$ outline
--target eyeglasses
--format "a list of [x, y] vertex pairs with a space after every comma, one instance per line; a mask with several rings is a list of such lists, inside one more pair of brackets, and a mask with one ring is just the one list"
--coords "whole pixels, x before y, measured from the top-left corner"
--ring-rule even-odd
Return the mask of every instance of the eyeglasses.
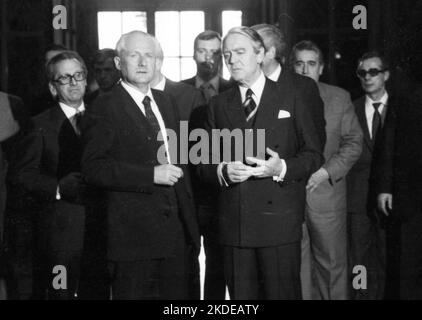
[[365, 78], [368, 73], [370, 77], [374, 77], [378, 75], [379, 73], [383, 73], [383, 72], [387, 71], [387, 69], [379, 70], [381, 69], [372, 68], [368, 70], [360, 69], [359, 68], [356, 72], [356, 75], [361, 78]]
[[64, 75], [52, 81], [57, 82], [61, 85], [66, 85], [71, 83], [72, 81], [72, 79], [76, 81], [82, 81], [86, 79], [86, 75], [85, 72], [81, 71], [83, 72], [76, 72], [75, 74], [71, 75]]

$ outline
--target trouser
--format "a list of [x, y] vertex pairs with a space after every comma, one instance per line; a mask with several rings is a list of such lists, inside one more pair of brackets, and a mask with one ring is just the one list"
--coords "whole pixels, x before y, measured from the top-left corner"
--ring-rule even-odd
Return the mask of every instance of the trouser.
[[190, 276], [191, 259], [189, 246], [186, 243], [185, 239], [181, 236], [177, 241], [174, 253], [171, 257], [133, 261], [109, 261], [109, 267], [111, 283], [111, 296], [113, 300], [174, 300], [189, 299], [190, 289]]
[[229, 290], [230, 298], [234, 300], [254, 300], [258, 299], [275, 300], [297, 300], [301, 299], [300, 278], [300, 242], [292, 243], [274, 247], [254, 248], [244, 248], [224, 246], [224, 267]]
[[[386, 272], [386, 244], [385, 231], [379, 223], [369, 217], [366, 213], [348, 213], [348, 230], [349, 256], [350, 298], [354, 300], [367, 300], [384, 299]], [[377, 217], [376, 212], [371, 215]]]
[[340, 210], [329, 212], [322, 212], [313, 210], [307, 206], [305, 214], [305, 221], [303, 225], [302, 251], [301, 274], [302, 295], [304, 300], [343, 300], [347, 299], [348, 288], [347, 281], [347, 245], [346, 210]]

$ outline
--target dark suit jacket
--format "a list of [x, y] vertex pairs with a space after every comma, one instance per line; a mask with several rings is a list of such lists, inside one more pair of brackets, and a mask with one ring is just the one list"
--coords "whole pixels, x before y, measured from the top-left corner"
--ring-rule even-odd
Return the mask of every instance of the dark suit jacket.
[[[85, 148], [82, 163], [82, 171], [89, 183], [105, 189], [107, 196], [108, 242], [108, 258], [117, 261], [129, 261], [165, 257], [171, 255], [177, 234], [177, 228], [182, 220], [189, 241], [199, 247], [199, 237], [188, 173], [185, 166], [181, 166], [186, 175], [173, 187], [154, 185], [154, 166], [158, 165], [157, 152], [159, 145], [148, 121], [131, 97], [121, 85], [117, 85], [111, 92], [99, 97], [87, 114], [86, 122], [83, 126]], [[176, 108], [172, 103], [168, 95], [156, 90], [151, 90], [167, 128], [171, 128], [178, 133], [179, 122]], [[170, 195], [175, 192], [179, 209], [179, 215], [171, 214], [169, 207]]]
[[[224, 78], [220, 77], [219, 78], [219, 93], [226, 91], [232, 87], [233, 87], [234, 83], [231, 81], [225, 80]], [[182, 81], [182, 82], [190, 85], [195, 87], [196, 85], [196, 76], [194, 76], [194, 77], [183, 80]]]
[[392, 217], [405, 221], [417, 214], [422, 213], [422, 150], [421, 146], [422, 138], [422, 111], [421, 107], [422, 99], [422, 89], [413, 93], [410, 97], [402, 97], [396, 102], [397, 107], [388, 109], [380, 150], [374, 160], [376, 194], [383, 193], [388, 193], [393, 194], [393, 208]]
[[320, 96], [318, 88], [314, 80], [304, 76], [297, 74], [286, 68], [283, 68], [281, 73], [277, 82], [283, 85], [289, 84], [291, 90], [295, 90], [295, 95], [298, 96], [311, 113], [316, 125], [318, 136], [322, 144], [325, 145], [326, 139], [326, 132], [325, 128], [326, 124], [324, 116], [324, 104]]
[[[231, 246], [250, 247], [264, 247], [275, 246], [300, 240], [305, 202], [305, 187], [301, 181], [306, 181], [312, 173], [318, 169], [323, 163], [323, 145], [319, 140], [314, 121], [298, 91], [294, 90], [292, 82], [283, 82], [279, 84], [267, 79], [256, 116], [253, 131], [256, 135], [256, 129], [265, 129], [265, 145], [275, 151], [286, 161], [287, 171], [282, 183], [275, 182], [272, 178], [258, 179], [251, 178], [245, 182], [222, 187], [219, 199], [220, 237], [222, 244]], [[211, 99], [208, 111], [208, 129], [249, 129], [246, 121], [239, 90], [237, 86]], [[217, 173], [217, 164], [199, 166], [200, 174], [204, 180], [218, 184]], [[244, 161], [245, 154], [236, 159], [234, 141], [231, 142], [231, 161]], [[278, 119], [279, 110], [287, 111], [291, 116]], [[217, 160], [222, 160], [219, 156]]]
[[170, 95], [178, 109], [179, 115], [181, 121], [189, 121], [191, 115], [195, 108], [203, 106], [207, 103], [206, 102], [200, 90], [193, 87], [182, 82], [176, 82], [166, 79], [164, 90], [164, 92]]
[[[22, 185], [24, 189], [38, 199], [38, 208], [41, 212], [39, 226], [45, 230], [38, 230], [45, 235], [45, 249], [54, 251], [81, 250], [83, 243], [85, 208], [79, 201], [56, 200], [56, 190], [60, 179], [72, 172], [80, 172], [80, 162], [82, 151], [81, 139], [76, 134], [69, 120], [58, 105], [45, 111], [32, 119], [32, 127], [28, 134], [24, 136], [18, 147], [25, 151], [16, 161], [16, 179], [18, 184]], [[74, 199], [81, 199], [79, 194], [74, 194]]]
[[[380, 149], [381, 143], [381, 139], [376, 139], [375, 142], [371, 139], [365, 113], [365, 95], [354, 102], [356, 114], [363, 132], [362, 152], [359, 159], [350, 170], [347, 177], [347, 206], [348, 212], [356, 214], [366, 214], [376, 208], [376, 196], [373, 181], [373, 173], [372, 168], [374, 163], [373, 160], [377, 155]], [[393, 98], [389, 97], [387, 104], [387, 110], [394, 107]], [[386, 126], [384, 125], [380, 135], [382, 136]]]

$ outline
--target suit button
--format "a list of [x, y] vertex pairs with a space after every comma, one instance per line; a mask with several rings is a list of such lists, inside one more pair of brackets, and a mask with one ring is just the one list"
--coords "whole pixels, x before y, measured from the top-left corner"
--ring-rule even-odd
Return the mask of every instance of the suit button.
[[150, 142], [151, 138], [150, 135], [149, 137], [148, 135], [147, 140], [149, 140]]

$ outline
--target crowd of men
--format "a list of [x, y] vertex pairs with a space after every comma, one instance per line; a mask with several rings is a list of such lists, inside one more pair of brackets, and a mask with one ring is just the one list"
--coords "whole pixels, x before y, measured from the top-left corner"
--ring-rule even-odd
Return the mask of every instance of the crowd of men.
[[[155, 36], [139, 31], [132, 31], [121, 36], [115, 48], [97, 51], [93, 63], [95, 85], [87, 84], [87, 65], [78, 53], [56, 46], [46, 56], [47, 95], [41, 93], [42, 111], [26, 122], [20, 98], [0, 93], [0, 227], [0, 238], [3, 242], [4, 213], [13, 214], [5, 205], [15, 201], [31, 214], [33, 223], [33, 299], [199, 299], [201, 290], [198, 256], [203, 243], [205, 257], [204, 299], [224, 300], [227, 288], [231, 299], [311, 299], [326, 300], [399, 298], [404, 299], [422, 299], [422, 201], [421, 94], [416, 91], [406, 96], [393, 96], [385, 87], [392, 74], [388, 62], [379, 52], [366, 52], [357, 63], [356, 73], [365, 95], [353, 102], [348, 91], [319, 81], [325, 66], [321, 49], [313, 41], [299, 41], [289, 52], [282, 31], [273, 25], [260, 24], [253, 27], [233, 27], [223, 38], [215, 31], [207, 30], [195, 37], [193, 57], [197, 66], [196, 76], [179, 82], [169, 80], [161, 71], [165, 54]], [[208, 148], [213, 163], [182, 164], [167, 138], [168, 131], [180, 132], [181, 121], [189, 122], [189, 130], [206, 129], [209, 139], [217, 139], [221, 149]], [[239, 129], [256, 136], [264, 129], [265, 146], [243, 134], [241, 146], [252, 145], [237, 153], [238, 141], [216, 137], [210, 132]], [[9, 282], [4, 249], [0, 254], [0, 298], [6, 298]], [[388, 252], [393, 252], [399, 264], [388, 278]], [[57, 283], [57, 266], [64, 266], [67, 274], [65, 285]], [[397, 293], [387, 291], [389, 278], [398, 281]], [[229, 81], [221, 77], [223, 58], [231, 76]], [[229, 159], [223, 156], [222, 149], [229, 150]], [[157, 157], [164, 149], [164, 160]]]

